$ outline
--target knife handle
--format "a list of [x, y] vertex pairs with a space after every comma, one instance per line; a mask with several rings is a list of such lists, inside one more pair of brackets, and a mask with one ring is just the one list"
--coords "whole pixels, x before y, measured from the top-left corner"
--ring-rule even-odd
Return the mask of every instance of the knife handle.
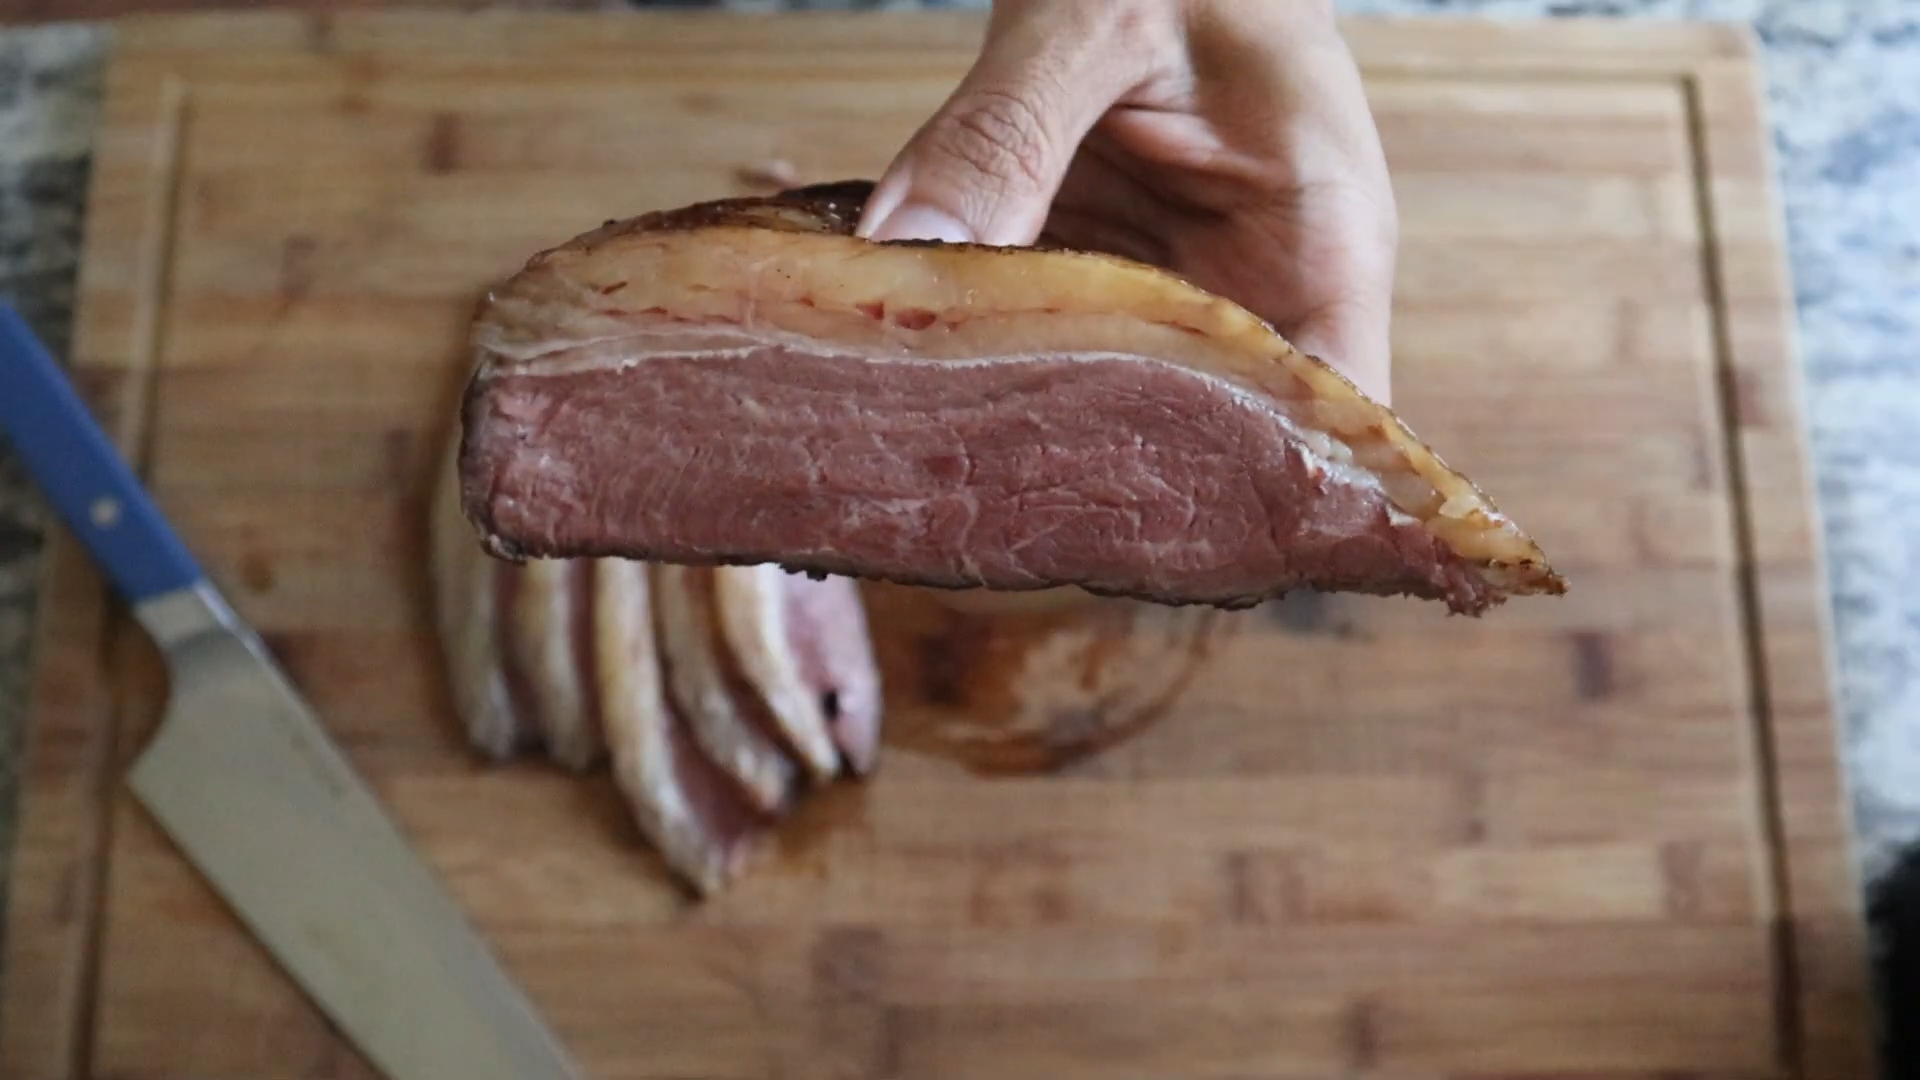
[[135, 604], [197, 583], [203, 574], [39, 339], [11, 305], [0, 301], [0, 431], [5, 431], [30, 474], [68, 528], [78, 537], [127, 601]]

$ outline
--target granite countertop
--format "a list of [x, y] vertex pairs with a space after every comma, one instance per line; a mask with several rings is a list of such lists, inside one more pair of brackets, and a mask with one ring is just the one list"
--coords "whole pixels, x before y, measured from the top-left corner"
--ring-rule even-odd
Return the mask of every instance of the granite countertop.
[[[1920, 204], [1920, 32], [1920, 0], [1339, 0], [1349, 12], [1710, 18], [1753, 22], [1765, 46], [1774, 132], [1785, 202], [1809, 410], [1834, 601], [1845, 752], [1857, 823], [1857, 851], [1874, 896], [1873, 911], [1881, 951], [1898, 957], [1920, 949], [1920, 534], [1920, 414]], [[95, 26], [0, 30], [0, 294], [11, 295], [58, 354], [66, 349], [90, 144], [98, 112], [106, 34]], [[14, 754], [28, 671], [37, 550], [46, 515], [10, 458], [0, 449], [0, 851], [11, 850]], [[739, 9], [847, 7], [986, 6], [983, 2], [734, 0]], [[1920, 1001], [1920, 983], [1900, 961], [1883, 966], [1883, 1001]], [[1920, 1023], [1892, 1024], [1895, 1061], [1920, 1062], [1902, 1042]], [[707, 6], [678, 0], [661, 6]]]

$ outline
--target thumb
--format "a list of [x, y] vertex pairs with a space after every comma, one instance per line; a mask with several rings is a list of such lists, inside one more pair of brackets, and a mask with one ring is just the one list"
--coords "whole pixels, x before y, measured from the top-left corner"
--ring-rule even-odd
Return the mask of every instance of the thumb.
[[1007, 245], [1032, 244], [1044, 225], [1051, 205], [1082, 139], [1120, 97], [1142, 81], [1139, 70], [1112, 53], [1101, 57], [1100, 31], [1074, 26], [1069, 18], [1024, 17], [990, 30], [984, 50], [958, 88], [908, 142], [876, 186], [857, 232], [873, 240], [932, 240]]

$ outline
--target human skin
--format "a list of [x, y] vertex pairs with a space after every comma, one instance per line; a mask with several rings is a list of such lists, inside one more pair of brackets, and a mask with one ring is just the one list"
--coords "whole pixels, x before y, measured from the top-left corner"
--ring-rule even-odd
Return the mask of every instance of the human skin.
[[958, 88], [902, 149], [880, 180], [858, 230], [872, 239], [927, 239], [1009, 245], [1032, 244], [1044, 230], [1068, 246], [1108, 251], [1164, 267], [1266, 319], [1296, 346], [1336, 367], [1376, 401], [1391, 403], [1390, 313], [1398, 224], [1387, 165], [1355, 62], [1340, 34], [1330, 0], [996, 0], [980, 55]]

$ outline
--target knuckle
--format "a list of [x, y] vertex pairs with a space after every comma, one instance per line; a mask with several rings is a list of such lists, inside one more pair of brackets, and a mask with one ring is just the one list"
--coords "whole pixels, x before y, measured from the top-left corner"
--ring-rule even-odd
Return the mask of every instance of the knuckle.
[[1001, 90], [976, 90], [950, 111], [936, 144], [964, 166], [997, 184], [1041, 191], [1046, 187], [1052, 148], [1047, 125], [1040, 111], [1025, 95]]

